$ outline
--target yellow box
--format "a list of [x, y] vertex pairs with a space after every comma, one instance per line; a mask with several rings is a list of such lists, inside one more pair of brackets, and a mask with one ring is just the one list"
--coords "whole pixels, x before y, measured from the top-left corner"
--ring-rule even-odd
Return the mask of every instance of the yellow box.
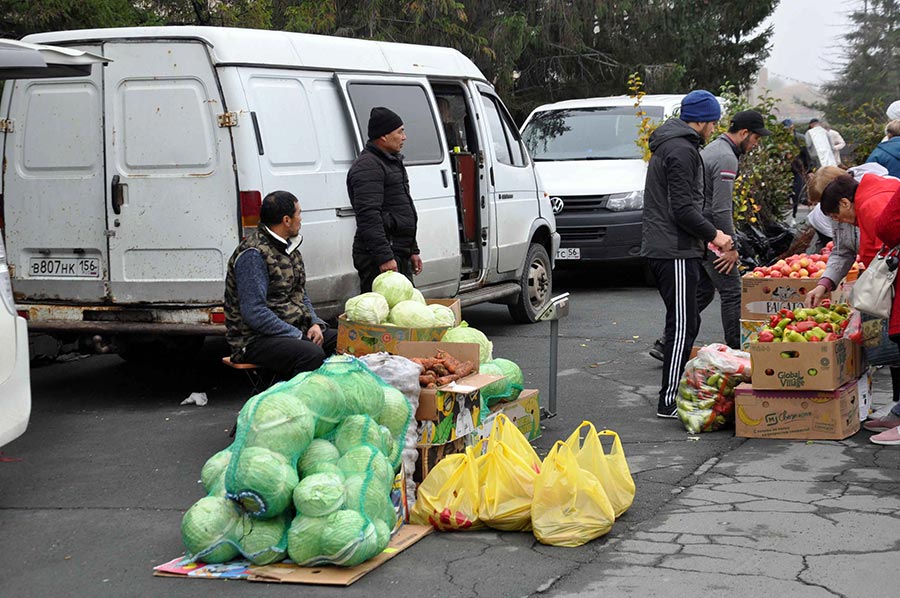
[[516, 400], [508, 402], [503, 402], [496, 404], [477, 431], [480, 438], [485, 439], [489, 437], [495, 417], [500, 413], [504, 413], [529, 441], [535, 440], [541, 436], [539, 392], [537, 389], [523, 389]]
[[745, 320], [741, 319], [740, 322], [741, 344], [741, 349], [748, 352], [750, 343], [755, 341], [758, 335], [759, 331], [767, 325], [769, 321], [761, 320]]

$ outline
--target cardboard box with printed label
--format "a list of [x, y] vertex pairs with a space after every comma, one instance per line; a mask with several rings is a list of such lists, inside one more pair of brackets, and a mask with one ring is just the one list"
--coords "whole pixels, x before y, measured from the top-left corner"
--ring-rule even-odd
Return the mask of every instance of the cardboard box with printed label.
[[491, 408], [491, 413], [485, 418], [483, 423], [477, 430], [478, 436], [483, 439], [489, 438], [495, 417], [500, 413], [504, 413], [529, 441], [535, 440], [541, 436], [540, 421], [540, 414], [539, 391], [535, 389], [523, 389], [515, 401], [499, 403]]
[[433, 389], [421, 389], [415, 418], [418, 422], [419, 444], [442, 444], [470, 434], [480, 425], [488, 411], [482, 401], [480, 389], [504, 377], [479, 373], [479, 345], [470, 343], [416, 342], [404, 341], [397, 344], [398, 355], [409, 358], [430, 358], [435, 356], [439, 350], [443, 350], [459, 361], [468, 361], [473, 363], [473, 373], [450, 384]]
[[752, 385], [755, 390], [835, 390], [850, 381], [855, 381], [863, 372], [863, 360], [860, 346], [845, 338], [829, 342], [793, 342], [751, 343], [750, 350], [752, 365]]
[[768, 321], [762, 320], [748, 320], [740, 319], [741, 349], [748, 352], [750, 343], [755, 341], [760, 330], [768, 324]]
[[[449, 327], [443, 326], [428, 328], [408, 328], [385, 324], [380, 325], [351, 322], [346, 318], [346, 313], [338, 317], [337, 353], [347, 353], [357, 356], [378, 352], [386, 352], [397, 355], [397, 344], [406, 341], [439, 341]], [[440, 304], [449, 307], [454, 313], [456, 325], [461, 321], [461, 314], [459, 301], [454, 299], [427, 299], [427, 304]]]
[[735, 388], [736, 436], [748, 438], [798, 439], [809, 440], [841, 440], [854, 434], [860, 429], [858, 383], [854, 379], [836, 390], [828, 391], [760, 391], [745, 383]]
[[806, 293], [817, 285], [817, 279], [811, 278], [756, 278], [745, 275], [742, 279], [741, 320], [767, 320], [769, 315], [778, 313], [781, 309], [786, 308], [791, 310], [803, 307]]

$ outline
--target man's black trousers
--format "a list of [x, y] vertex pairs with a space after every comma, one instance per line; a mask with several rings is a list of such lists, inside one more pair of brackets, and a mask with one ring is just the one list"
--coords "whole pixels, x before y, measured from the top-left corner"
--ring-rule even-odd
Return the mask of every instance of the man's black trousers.
[[656, 279], [659, 292], [664, 302], [666, 310], [664, 357], [661, 385], [658, 402], [658, 414], [670, 414], [674, 412], [679, 383], [700, 327], [700, 314], [697, 301], [697, 292], [703, 272], [702, 258], [680, 259], [656, 259], [648, 258], [648, 264]]

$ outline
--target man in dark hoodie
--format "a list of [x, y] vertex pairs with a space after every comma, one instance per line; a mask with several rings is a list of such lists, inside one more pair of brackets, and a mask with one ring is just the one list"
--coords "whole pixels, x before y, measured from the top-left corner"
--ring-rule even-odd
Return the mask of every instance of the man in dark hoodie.
[[703, 217], [706, 181], [699, 146], [709, 137], [721, 115], [721, 108], [716, 98], [706, 90], [694, 90], [682, 99], [680, 116], [667, 121], [650, 135], [651, 158], [649, 163], [645, 185], [641, 251], [656, 279], [659, 292], [666, 306], [666, 318], [663, 369], [657, 409], [657, 417], [676, 418], [676, 399], [679, 381], [700, 326], [697, 293], [708, 243], [712, 243], [723, 251], [732, 250], [732, 238]]
[[371, 110], [368, 126], [368, 142], [349, 170], [347, 177], [348, 194], [356, 216], [357, 228], [353, 244], [353, 261], [360, 278], [361, 292], [371, 292], [373, 279], [387, 270], [399, 271], [410, 279], [422, 272], [423, 266], [416, 241], [417, 213], [410, 193], [408, 176], [400, 152], [407, 137], [401, 118], [386, 107], [376, 107]]

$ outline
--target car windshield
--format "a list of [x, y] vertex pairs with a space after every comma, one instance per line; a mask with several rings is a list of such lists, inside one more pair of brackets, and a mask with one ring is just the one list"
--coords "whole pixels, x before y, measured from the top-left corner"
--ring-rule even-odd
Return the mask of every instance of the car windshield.
[[[636, 143], [641, 117], [636, 114], [637, 109], [630, 105], [544, 111], [534, 115], [523, 132], [523, 139], [535, 161], [590, 160], [640, 159], [643, 153]], [[663, 107], [643, 106], [643, 110], [654, 122], [663, 118]]]

